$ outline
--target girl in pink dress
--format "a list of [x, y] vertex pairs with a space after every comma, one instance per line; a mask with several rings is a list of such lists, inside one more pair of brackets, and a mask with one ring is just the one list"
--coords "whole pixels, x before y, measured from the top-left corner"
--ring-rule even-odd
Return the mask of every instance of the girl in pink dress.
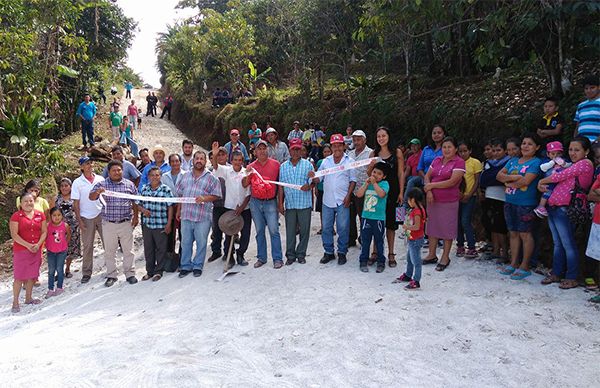
[[[60, 208], [55, 207], [50, 210], [50, 217], [51, 221], [47, 227], [47, 234], [46, 241], [48, 268], [48, 290], [46, 298], [59, 295], [63, 292], [64, 270], [64, 266], [68, 251], [68, 244], [71, 237], [71, 229], [64, 221]], [[57, 286], [56, 290], [54, 289], [55, 281], [55, 276], [57, 281]]]

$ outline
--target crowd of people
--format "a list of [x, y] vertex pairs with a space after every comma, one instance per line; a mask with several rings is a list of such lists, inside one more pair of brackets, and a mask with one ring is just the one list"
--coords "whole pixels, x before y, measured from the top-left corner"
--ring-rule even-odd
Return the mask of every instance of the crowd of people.
[[[336, 261], [339, 266], [348, 263], [348, 247], [361, 245], [357, 268], [366, 273], [373, 264], [377, 273], [396, 266], [396, 244], [399, 239], [407, 245], [406, 267], [393, 283], [405, 283], [408, 290], [420, 289], [422, 265], [435, 265], [435, 271], [445, 271], [451, 264], [451, 250], [456, 240], [455, 256], [470, 259], [481, 257], [497, 261], [499, 273], [517, 281], [530, 277], [539, 263], [540, 225], [547, 219], [553, 243], [552, 267], [541, 281], [545, 286], [556, 282], [562, 290], [583, 285], [592, 290], [598, 288], [594, 279], [600, 258], [600, 206], [589, 207], [600, 200], [600, 88], [598, 76], [588, 76], [584, 83], [586, 100], [578, 106], [571, 138], [561, 117], [557, 100], [551, 97], [545, 100], [543, 117], [535, 132], [524, 132], [520, 138], [492, 138], [483, 145], [483, 163], [474, 157], [477, 153], [471, 143], [455, 139], [442, 124], [432, 126], [425, 148], [418, 137], [396, 145], [388, 127], [376, 128], [370, 148], [366, 132], [348, 125], [345, 136], [308, 123], [303, 130], [297, 120], [285, 137], [268, 123], [264, 132], [254, 122], [246, 133], [247, 143], [242, 142], [242, 130], [235, 128], [229, 131], [230, 141], [223, 145], [213, 141], [210, 152], [195, 151], [191, 140], [183, 141], [181, 153], [169, 153], [160, 145], [139, 150], [138, 165], [125, 160], [122, 145], [114, 145], [111, 158], [102, 175], [94, 174], [94, 162], [85, 155], [79, 160], [81, 175], [73, 182], [65, 178], [60, 183], [60, 193], [50, 204], [40, 196], [40, 185], [33, 180], [26, 185], [9, 224], [14, 243], [14, 292], [13, 311], [19, 311], [19, 292], [25, 286], [25, 303], [36, 304], [41, 301], [32, 297], [32, 288], [38, 279], [44, 245], [49, 267], [47, 298], [63, 293], [64, 277], [71, 277], [71, 261], [82, 255], [82, 283], [88, 283], [92, 275], [94, 241], [97, 233], [104, 241], [107, 288], [117, 281], [116, 253], [119, 246], [123, 253], [123, 273], [128, 284], [136, 284], [133, 255], [133, 229], [141, 222], [147, 271], [142, 280], [160, 281], [165, 271], [179, 271], [179, 278], [202, 275], [212, 229], [209, 262], [222, 258], [229, 266], [247, 266], [246, 254], [254, 225], [257, 253], [253, 268], [261, 268], [271, 260], [275, 269], [306, 262], [313, 210], [321, 213], [322, 265]], [[239, 218], [242, 225], [238, 234], [223, 236], [219, 221], [223, 217]], [[576, 231], [583, 231], [589, 241], [585, 253], [577, 246]], [[286, 244], [284, 251], [280, 237], [281, 215], [285, 226]], [[421, 258], [422, 247], [427, 249], [426, 257]], [[267, 230], [271, 251], [267, 251]], [[228, 251], [232, 239], [236, 248]], [[478, 234], [473, 226], [482, 225]], [[478, 249], [477, 241], [486, 241]]]

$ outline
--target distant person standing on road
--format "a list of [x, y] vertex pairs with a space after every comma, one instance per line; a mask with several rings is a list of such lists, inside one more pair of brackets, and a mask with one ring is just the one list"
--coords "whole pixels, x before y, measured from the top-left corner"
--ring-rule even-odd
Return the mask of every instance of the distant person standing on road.
[[127, 113], [130, 125], [135, 129], [137, 130], [138, 128], [137, 123], [138, 113], [138, 109], [136, 105], [135, 104], [135, 100], [132, 99], [130, 104], [127, 109]]
[[174, 99], [170, 96], [167, 96], [163, 101], [163, 109], [160, 118], [162, 119], [167, 111], [168, 113], [168, 120], [171, 120], [171, 111], [173, 100]]
[[147, 116], [152, 115], [150, 116], [154, 117], [154, 108], [153, 106], [154, 102], [153, 97], [151, 92], [149, 91], [147, 96], [146, 97], [147, 106], [146, 115]]
[[158, 114], [157, 113], [158, 97], [157, 98], [154, 92], [152, 92], [152, 101], [153, 117]]
[[96, 105], [91, 100], [90, 95], [86, 93], [84, 96], [84, 100], [79, 106], [76, 112], [77, 116], [79, 116], [81, 120], [82, 140], [83, 148], [86, 148], [88, 141], [91, 147], [94, 146], [94, 133], [93, 120], [96, 115], [97, 111]]
[[131, 95], [131, 90], [133, 89], [133, 85], [130, 81], [126, 81], [125, 86], [126, 91], [126, 95], [125, 98], [132, 98]]

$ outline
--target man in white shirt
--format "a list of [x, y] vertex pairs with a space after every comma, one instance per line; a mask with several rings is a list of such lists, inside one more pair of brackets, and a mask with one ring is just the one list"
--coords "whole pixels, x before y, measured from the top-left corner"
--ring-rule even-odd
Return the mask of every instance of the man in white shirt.
[[73, 182], [71, 194], [74, 204], [75, 215], [78, 221], [81, 232], [81, 240], [83, 248], [82, 276], [81, 283], [88, 283], [91, 277], [93, 269], [93, 252], [96, 230], [102, 240], [102, 222], [101, 215], [102, 206], [99, 200], [93, 201], [89, 199], [89, 194], [93, 187], [98, 183], [104, 181], [103, 177], [93, 173], [93, 162], [89, 157], [85, 156], [79, 159], [79, 163], [83, 174]]
[[[337, 242], [338, 264], [343, 266], [347, 261], [346, 256], [348, 248], [350, 215], [349, 208], [356, 183], [355, 173], [354, 169], [345, 169], [313, 180], [315, 184], [323, 180], [322, 236], [324, 254], [319, 263], [325, 264], [335, 259], [334, 234], [334, 221], [338, 236]], [[342, 134], [332, 134], [330, 140], [333, 155], [325, 158], [320, 167], [319, 171], [348, 164], [353, 161], [344, 151], [344, 140]], [[311, 171], [307, 174], [310, 178], [314, 177], [315, 173]]]
[[[212, 156], [211, 161], [213, 168], [213, 173], [216, 177], [224, 179], [225, 183], [225, 194], [224, 207], [226, 211], [233, 210], [236, 215], [241, 215], [244, 221], [244, 223], [241, 234], [239, 247], [236, 252], [236, 261], [238, 265], [245, 266], [249, 264], [244, 257], [249, 244], [252, 218], [249, 208], [250, 194], [250, 186], [244, 188], [241, 183], [243, 178], [246, 174], [246, 170], [243, 166], [244, 162], [244, 157], [241, 151], [233, 151], [231, 157], [231, 166], [218, 164], [217, 157], [219, 150], [219, 142], [212, 142]], [[225, 239], [225, 249], [229, 249], [232, 236], [227, 235]]]
[[[355, 169], [356, 185], [352, 197], [352, 202], [350, 208], [350, 220], [349, 247], [356, 246], [356, 241], [358, 237], [358, 233], [356, 221], [356, 217], [359, 216], [359, 226], [363, 207], [364, 197], [359, 198], [355, 195], [359, 188], [364, 184], [368, 177], [367, 170], [369, 166], [364, 166]], [[355, 130], [352, 134], [352, 143], [354, 147], [348, 154], [351, 159], [358, 161], [368, 159], [372, 151], [373, 150], [366, 145], [366, 135], [364, 131], [360, 130]]]
[[185, 139], [182, 143], [182, 148], [181, 161], [181, 170], [185, 171], [189, 171], [193, 169], [193, 154], [194, 144], [191, 140]]

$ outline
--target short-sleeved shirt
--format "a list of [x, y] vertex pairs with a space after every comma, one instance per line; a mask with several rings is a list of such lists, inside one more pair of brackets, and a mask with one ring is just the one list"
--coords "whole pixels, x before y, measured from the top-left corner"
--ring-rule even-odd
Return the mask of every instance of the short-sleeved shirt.
[[426, 218], [426, 214], [419, 208], [413, 208], [408, 214], [408, 222], [411, 226], [415, 224], [415, 218], [420, 215], [420, 224], [418, 230], [412, 230], [408, 231], [408, 236], [409, 240], [417, 240], [424, 237]]
[[232, 157], [233, 152], [238, 151], [242, 153], [245, 162], [249, 161], [249, 156], [246, 148], [244, 144], [243, 143], [238, 141], [236, 145], [234, 147], [231, 141], [225, 144], [224, 147], [227, 151], [228, 155], [227, 163], [231, 163]]
[[[292, 164], [291, 160], [285, 162], [280, 166], [279, 181], [282, 182], [299, 185], [303, 185], [308, 183], [308, 175], [309, 171], [315, 171], [312, 165], [308, 160], [300, 159], [295, 166]], [[312, 195], [311, 191], [304, 191], [286, 187], [283, 187], [285, 197], [284, 197], [286, 209], [303, 209], [312, 208]]]
[[138, 110], [136, 106], [134, 105], [129, 105], [127, 109], [129, 117], [130, 116], [137, 116], [138, 114]]
[[[149, 172], [151, 168], [156, 166], [156, 164], [153, 160], [152, 162], [145, 166], [141, 174], [140, 183], [139, 181], [138, 189], [141, 189], [145, 185], [149, 183], [148, 176]], [[161, 174], [161, 175], [165, 173], [170, 171], [171, 169], [170, 165], [166, 162], [162, 162], [164, 163], [160, 166]]]
[[101, 213], [102, 209], [102, 203], [98, 200], [93, 201], [89, 199], [90, 192], [94, 186], [100, 182], [104, 181], [103, 177], [99, 175], [93, 174], [93, 178], [91, 182], [83, 174], [74, 180], [71, 191], [71, 199], [79, 201], [79, 209], [81, 217], [87, 219], [93, 219]]
[[[348, 189], [351, 182], [356, 182], [355, 171], [354, 169], [345, 169], [345, 170], [324, 176], [320, 178], [323, 182], [323, 204], [330, 208], [335, 208], [343, 204], [343, 202], [348, 193]], [[352, 159], [347, 155], [344, 154], [339, 162], [335, 163], [333, 155], [326, 157], [318, 170], [323, 170], [334, 167], [351, 163]]]
[[123, 118], [122, 113], [120, 112], [114, 112], [114, 111], [110, 113], [110, 116], [111, 126], [115, 127], [119, 127], [121, 125]]
[[186, 160], [185, 155], [183, 154], [180, 155], [181, 159], [181, 170], [184, 171], [190, 171], [193, 169], [193, 165], [194, 159], [192, 155], [189, 160]]
[[47, 251], [51, 252], [56, 253], [64, 252], [68, 250], [68, 246], [66, 225], [63, 220], [57, 227], [53, 222], [49, 222], [47, 228], [46, 247]]
[[[212, 172], [216, 177], [224, 179], [225, 183], [225, 189], [226, 193], [224, 202], [224, 206], [226, 209], [235, 210], [238, 206], [242, 204], [246, 197], [250, 195], [250, 187], [243, 188], [242, 180], [246, 173], [245, 167], [238, 172], [235, 171], [232, 166], [227, 166], [219, 165], [217, 169]], [[246, 209], [249, 207], [247, 204]]]
[[[278, 181], [279, 179], [280, 163], [276, 160], [268, 158], [264, 165], [257, 160], [253, 162], [249, 165], [261, 175], [264, 180]], [[250, 181], [250, 185], [252, 197], [263, 200], [273, 199], [276, 195], [276, 185], [272, 184], [267, 184], [268, 188], [265, 193], [256, 189], [257, 180], [253, 177]]]
[[[29, 243], [34, 244], [38, 243], [40, 239], [42, 231], [42, 225], [46, 219], [44, 213], [34, 209], [34, 213], [32, 219], [28, 218], [23, 210], [19, 210], [11, 215], [10, 222], [18, 222], [18, 235]], [[13, 241], [13, 249], [15, 252], [28, 250], [27, 248], [19, 244], [15, 241]]]
[[[120, 222], [131, 219], [133, 215], [133, 211], [134, 201], [127, 199], [113, 197], [104, 195], [104, 198], [106, 205], [103, 206], [101, 214], [103, 221], [112, 222]], [[110, 179], [108, 179], [96, 184], [91, 190], [94, 191], [103, 188], [108, 191], [112, 191], [126, 194], [137, 195], [138, 191], [134, 184], [130, 181], [126, 179], [122, 179], [116, 182]]]
[[421, 156], [418, 162], [417, 171], [422, 171], [425, 173], [427, 173], [434, 159], [442, 156], [442, 151], [441, 147], [436, 150], [430, 146], [426, 146], [422, 151]]
[[[354, 193], [356, 193], [359, 188], [364, 184], [368, 177], [367, 171], [368, 169], [368, 165], [366, 166], [359, 167], [355, 169], [356, 183]], [[348, 152], [349, 157], [356, 161], [364, 160], [368, 159], [370, 155], [373, 150], [366, 145], [362, 152], [357, 155], [356, 152], [356, 148]]]
[[[36, 197], [35, 201], [34, 202], [34, 209], [44, 213], [50, 209], [48, 201], [44, 198], [40, 197]], [[20, 207], [20, 197], [17, 197], [16, 202], [16, 206], [18, 210]]]
[[260, 140], [262, 135], [262, 132], [260, 128], [258, 128], [255, 130], [252, 129], [248, 130], [248, 136], [250, 140], [250, 144], [254, 144]]
[[593, 142], [600, 134], [600, 97], [594, 100], [586, 100], [578, 105], [575, 116], [574, 121], [578, 123], [578, 134], [585, 136]]
[[302, 139], [303, 137], [303, 131], [301, 130], [291, 130], [288, 135], [287, 140], [290, 141], [290, 140], [295, 138]]
[[[141, 176], [141, 174], [137, 168], [130, 162], [126, 160], [122, 160], [123, 168], [123, 178], [127, 179], [133, 182]], [[106, 179], [109, 177], [107, 165], [103, 171], [102, 176]]]
[[410, 169], [410, 176], [418, 176], [418, 165], [423, 151], [419, 150], [418, 152], [413, 154], [408, 157], [406, 164]]
[[[176, 186], [177, 195], [180, 197], [196, 197], [200, 196], [213, 195], [218, 197], [222, 197], [220, 181], [212, 174], [207, 169], [202, 174], [196, 177], [192, 171], [182, 176]], [[185, 203], [181, 204], [181, 219], [194, 222], [198, 222], [212, 219], [213, 202], [205, 202], [203, 203], [195, 203], [191, 204]]]
[[[538, 128], [545, 130], [554, 130], [560, 124], [564, 124], [564, 119], [560, 116], [558, 112], [556, 112], [552, 115], [544, 115], [540, 121]], [[564, 127], [559, 134], [550, 136], [543, 139], [543, 145], [552, 142], [557, 141], [561, 143], [563, 142], [563, 135]]]
[[519, 175], [524, 176], [527, 174], [535, 174], [536, 178], [527, 186], [522, 187], [518, 189], [506, 187], [506, 202], [516, 205], [523, 206], [533, 206], [537, 204], [537, 185], [539, 180], [541, 159], [535, 157], [520, 164], [518, 157], [515, 157], [509, 160], [505, 166], [508, 175]]
[[[135, 203], [150, 211], [151, 215], [149, 216], [142, 215], [142, 224], [151, 229], [162, 229], [166, 227], [168, 220], [168, 208], [174, 204], [170, 202], [138, 201]], [[139, 194], [146, 197], [161, 198], [173, 198], [174, 196], [170, 188], [166, 185], [161, 183], [156, 189], [153, 189], [150, 184], [143, 186]]]
[[344, 136], [344, 143], [346, 147], [348, 150], [352, 150], [354, 147], [353, 140], [351, 135], [346, 135], [348, 136]]
[[89, 121], [93, 119], [96, 114], [97, 110], [96, 106], [95, 106], [94, 102], [90, 101], [91, 102], [87, 103], [84, 100], [79, 106], [77, 110], [76, 114], [82, 116], [84, 120], [85, 120]]
[[290, 157], [289, 151], [287, 146], [283, 141], [278, 141], [275, 147], [269, 142], [267, 146], [268, 154], [269, 158], [275, 159], [277, 161], [281, 164], [289, 159]]
[[470, 193], [473, 188], [475, 184], [475, 175], [482, 172], [482, 166], [481, 162], [477, 159], [470, 157], [465, 162], [465, 169], [466, 171], [464, 177], [465, 183], [465, 188], [463, 193]]
[[[431, 168], [430, 182], [433, 183], [449, 180], [455, 170], [465, 172], [465, 161], [457, 155], [456, 155], [444, 164], [442, 156], [435, 158], [431, 164], [430, 170]], [[432, 189], [433, 197], [436, 202], [455, 202], [459, 200], [460, 196], [460, 180], [454, 186], [443, 188], [438, 188]]]
[[385, 196], [382, 198], [376, 192], [373, 184], [369, 184], [364, 195], [364, 204], [362, 213], [362, 217], [366, 219], [384, 221], [386, 220], [386, 204], [389, 191], [389, 184], [387, 180], [383, 180], [378, 183], [379, 187], [385, 192]]

